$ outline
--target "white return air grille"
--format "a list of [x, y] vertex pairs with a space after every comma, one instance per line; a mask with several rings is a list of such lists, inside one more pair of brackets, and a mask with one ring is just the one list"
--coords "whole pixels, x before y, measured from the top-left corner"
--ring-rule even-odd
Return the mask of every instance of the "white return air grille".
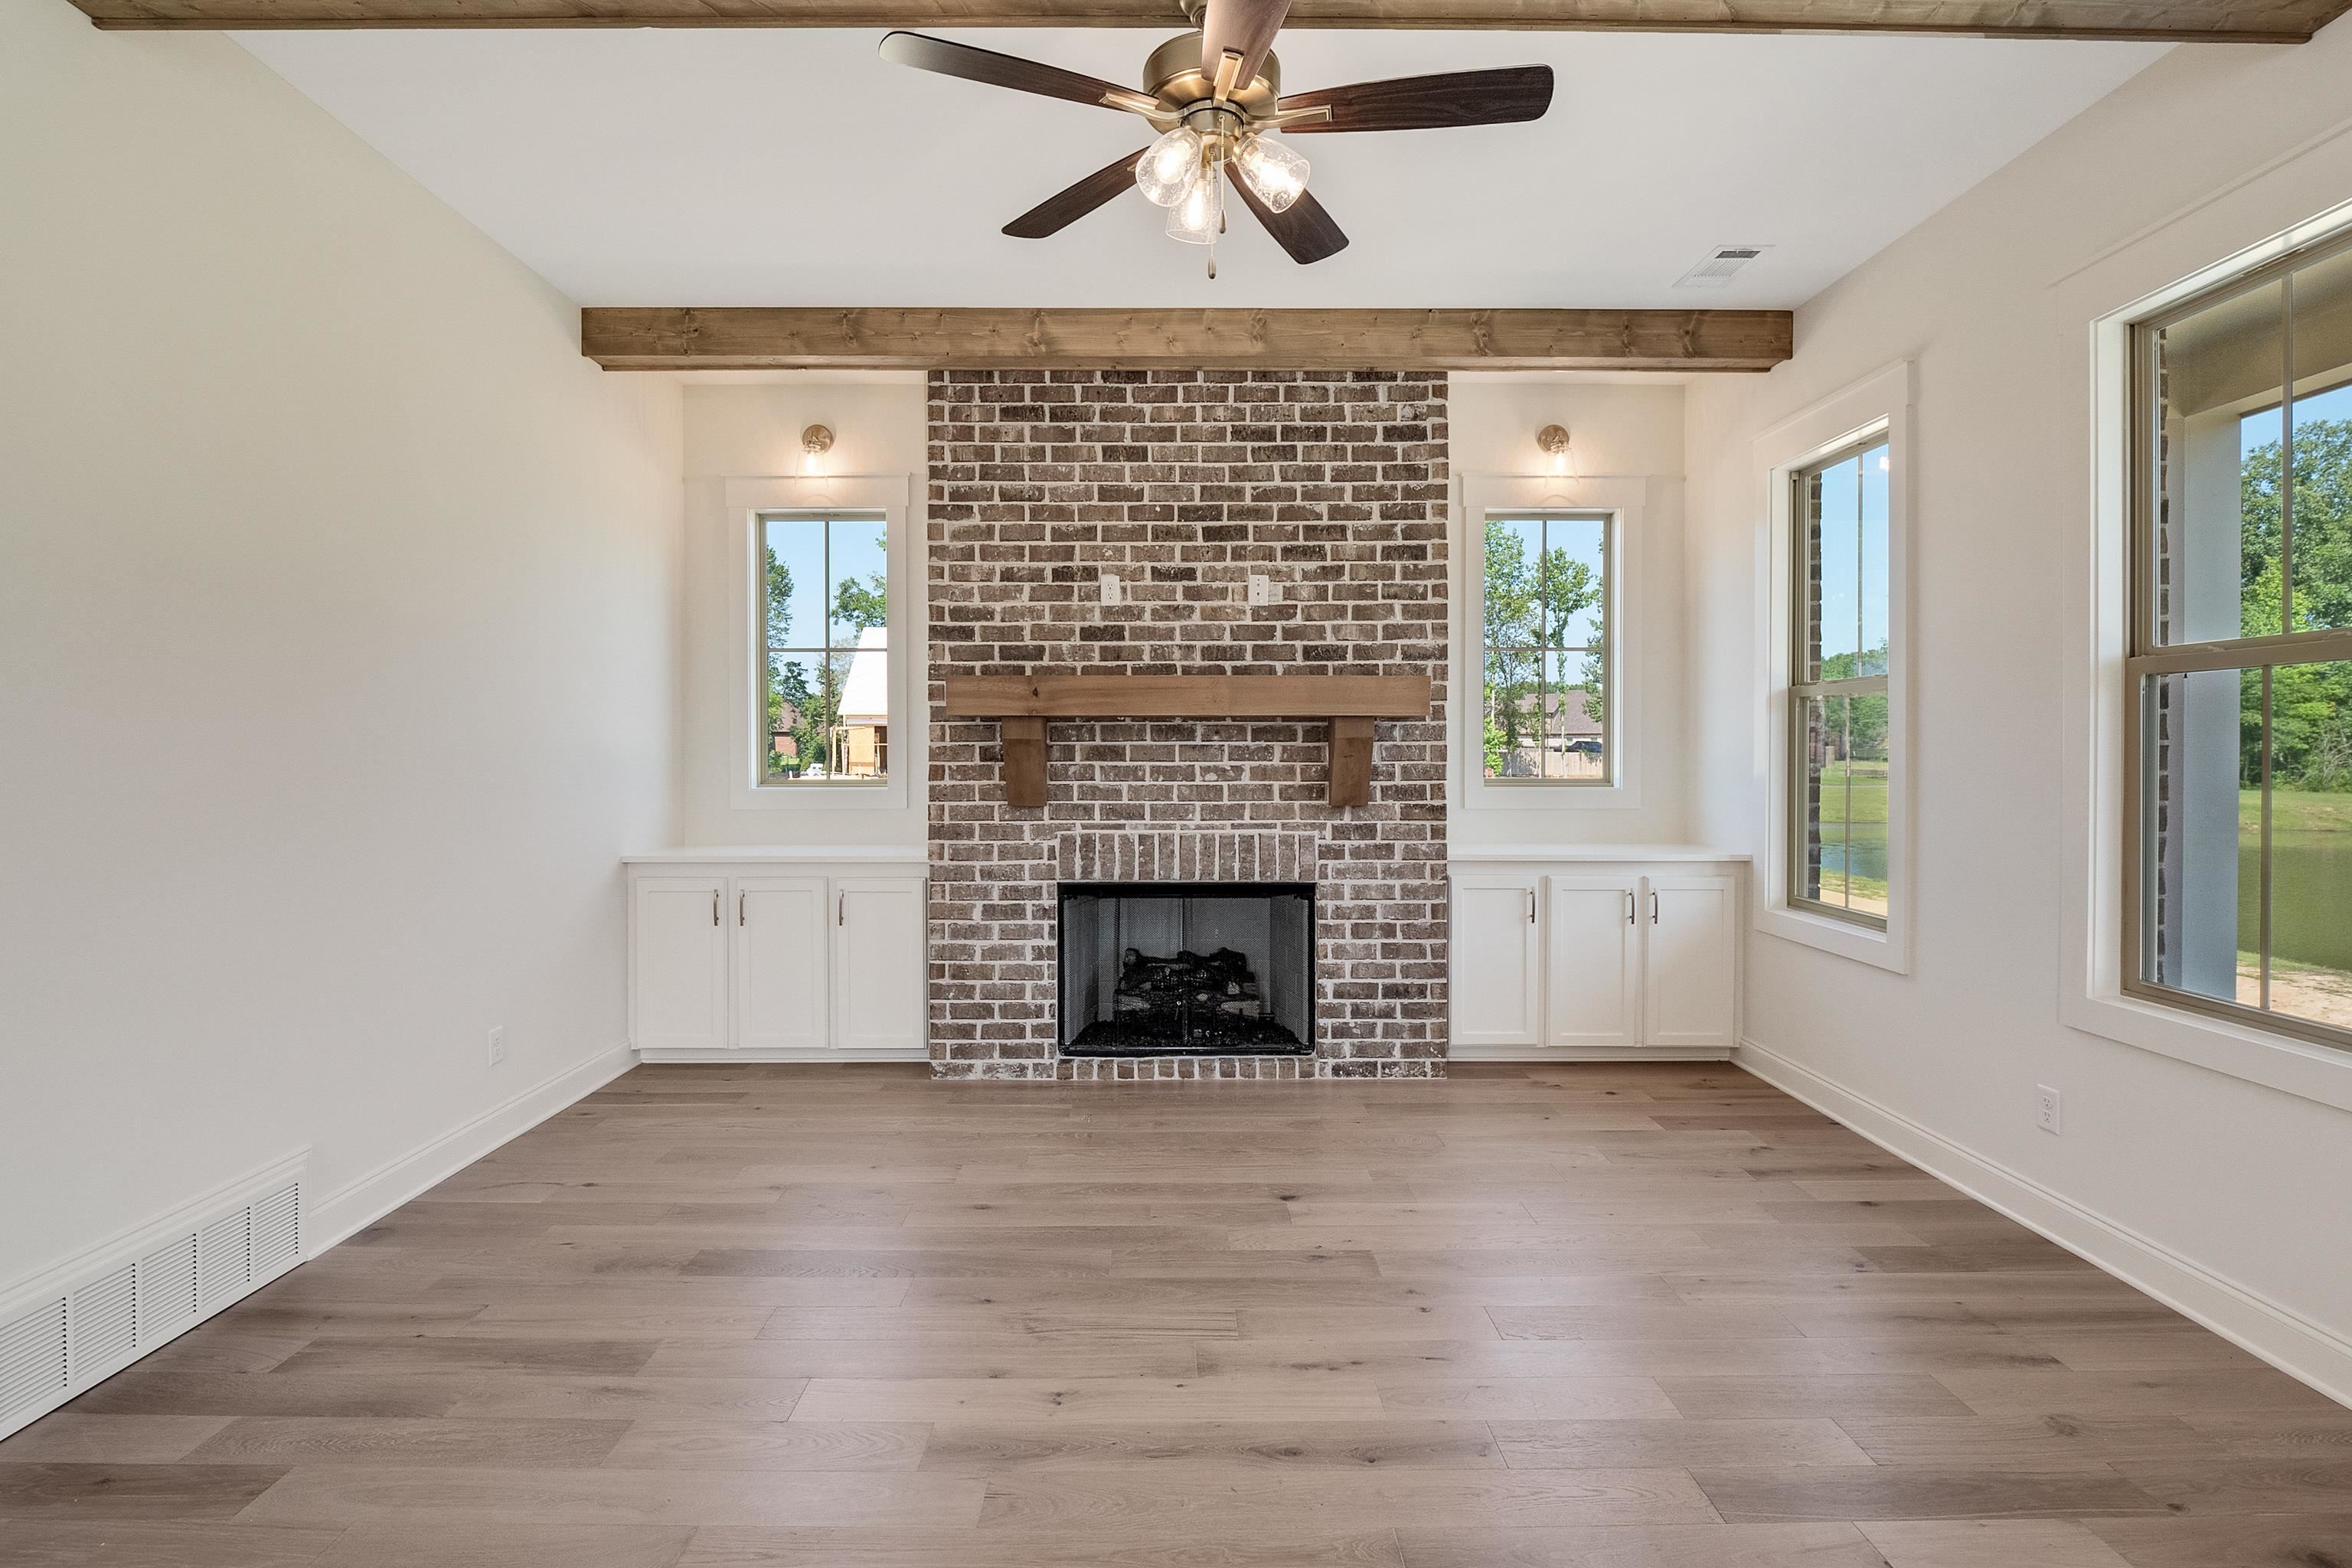
[[301, 1192], [299, 1163], [282, 1162], [258, 1182], [249, 1182], [220, 1198], [177, 1214], [5, 1298], [7, 1309], [0, 1320], [0, 1437], [20, 1428], [301, 1261]]

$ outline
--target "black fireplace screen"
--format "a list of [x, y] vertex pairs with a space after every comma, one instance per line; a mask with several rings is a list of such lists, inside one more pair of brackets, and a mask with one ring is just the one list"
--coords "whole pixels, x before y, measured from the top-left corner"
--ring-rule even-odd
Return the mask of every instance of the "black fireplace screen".
[[1065, 883], [1060, 886], [1058, 978], [1061, 1050], [1069, 1056], [1305, 1054], [1313, 1050], [1314, 886], [1310, 883]]

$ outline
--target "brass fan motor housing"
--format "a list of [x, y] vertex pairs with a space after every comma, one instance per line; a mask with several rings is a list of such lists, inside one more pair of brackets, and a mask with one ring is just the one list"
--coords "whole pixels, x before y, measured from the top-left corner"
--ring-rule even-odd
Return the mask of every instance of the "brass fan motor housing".
[[[1202, 34], [1197, 30], [1174, 37], [1154, 49], [1144, 66], [1144, 89], [1156, 97], [1169, 115], [1181, 118], [1214, 101], [1214, 82], [1202, 70]], [[1255, 79], [1234, 89], [1227, 103], [1249, 123], [1276, 114], [1280, 95], [1280, 67], [1272, 50], [1266, 51]]]

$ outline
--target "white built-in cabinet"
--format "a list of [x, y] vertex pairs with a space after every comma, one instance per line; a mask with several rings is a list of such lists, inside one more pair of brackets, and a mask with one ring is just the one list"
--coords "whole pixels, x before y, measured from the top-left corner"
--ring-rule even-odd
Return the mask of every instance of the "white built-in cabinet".
[[1458, 862], [1452, 869], [1451, 1051], [1457, 1057], [1727, 1056], [1737, 1038], [1738, 1002], [1738, 915], [1743, 864], [1733, 857], [1686, 859]]
[[927, 1040], [926, 883], [919, 867], [898, 865], [694, 864], [667, 858], [630, 862], [630, 1005], [632, 1045], [647, 1058], [920, 1058]]

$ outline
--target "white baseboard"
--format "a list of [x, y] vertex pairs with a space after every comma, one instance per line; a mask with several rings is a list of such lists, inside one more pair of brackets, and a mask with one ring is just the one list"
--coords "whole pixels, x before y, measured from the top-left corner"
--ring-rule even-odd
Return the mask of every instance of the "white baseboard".
[[753, 1062], [857, 1063], [875, 1062], [924, 1063], [929, 1060], [926, 1047], [879, 1049], [842, 1049], [821, 1047], [654, 1047], [641, 1050], [637, 1055], [644, 1062], [701, 1063]]
[[2294, 1310], [1900, 1114], [1759, 1045], [1743, 1040], [1733, 1058], [1736, 1064], [1895, 1154], [2205, 1326], [2265, 1362], [2342, 1404], [2352, 1405], [2352, 1341]]
[[1506, 1062], [1521, 1063], [1562, 1062], [1718, 1061], [1732, 1060], [1733, 1052], [1723, 1047], [1651, 1047], [1580, 1046], [1550, 1047], [1454, 1045], [1448, 1048], [1448, 1060], [1465, 1062]]
[[306, 1256], [315, 1257], [457, 1172], [604, 1086], [636, 1064], [637, 1054], [625, 1044], [609, 1047], [404, 1155], [398, 1156], [318, 1201], [305, 1236]]

